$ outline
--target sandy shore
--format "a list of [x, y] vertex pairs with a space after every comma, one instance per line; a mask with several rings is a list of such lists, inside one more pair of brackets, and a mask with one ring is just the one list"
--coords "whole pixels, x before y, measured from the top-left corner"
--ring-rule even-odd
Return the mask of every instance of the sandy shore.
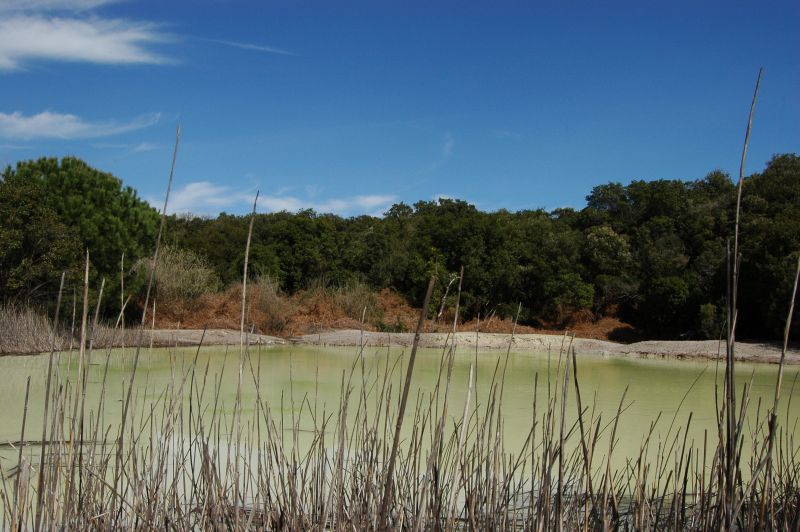
[[[646, 341], [629, 344], [623, 344], [593, 339], [575, 338], [572, 343], [577, 354], [595, 356], [614, 356], [638, 358], [668, 358], [698, 360], [724, 357], [725, 346], [716, 341]], [[284, 345], [359, 346], [363, 342], [366, 347], [410, 347], [413, 342], [414, 333], [392, 333], [362, 332], [358, 330], [337, 330], [285, 339], [268, 335], [252, 334], [246, 335], [249, 345], [275, 346]], [[239, 330], [211, 329], [205, 331], [186, 329], [177, 330], [159, 329], [145, 331], [142, 338], [144, 346], [164, 347], [187, 347], [200, 345], [201, 341], [203, 346], [238, 346], [240, 342]], [[513, 349], [517, 351], [558, 352], [565, 340], [564, 334], [518, 334], [513, 337]], [[736, 359], [742, 361], [775, 364], [779, 362], [781, 349], [778, 344], [738, 342], [736, 346]], [[511, 334], [487, 333], [459, 332], [456, 340], [460, 349], [474, 349], [477, 341], [479, 349], [508, 349]], [[447, 340], [448, 335], [443, 333], [425, 333], [421, 336], [420, 347], [442, 348]], [[95, 343], [95, 348], [107, 348], [112, 342], [117, 347], [123, 344], [119, 338], [102, 335]], [[800, 349], [794, 348], [787, 353], [787, 364], [800, 364]], [[137, 336], [136, 331], [126, 331], [125, 345], [135, 345]], [[26, 354], [17, 352], [9, 352], [3, 354]]]
[[[720, 355], [724, 357], [725, 345], [715, 341], [646, 341], [629, 344], [621, 344], [599, 340], [575, 338], [572, 344], [577, 354], [599, 356], [615, 356], [639, 358], [714, 359]], [[290, 338], [291, 343], [310, 345], [339, 346], [360, 346], [361, 342], [370, 347], [384, 347], [388, 346], [407, 347], [412, 345], [414, 335], [410, 333], [386, 333], [366, 332], [362, 333], [357, 330], [341, 330]], [[776, 344], [736, 342], [735, 360], [764, 363], [779, 363], [781, 350], [780, 346]], [[549, 349], [557, 353], [565, 340], [563, 335], [531, 334], [520, 334], [513, 337], [513, 350], [523, 350], [545, 352]], [[469, 332], [459, 332], [456, 339], [459, 349], [474, 349], [477, 340], [479, 349], [507, 349], [511, 334], [485, 333], [477, 334]], [[443, 347], [448, 335], [441, 333], [426, 333], [421, 336], [420, 347]], [[800, 364], [800, 350], [791, 348], [787, 354], [787, 364]]]
[[[184, 329], [180, 330], [159, 329], [151, 331], [144, 331], [144, 341], [148, 346], [152, 336], [154, 347], [193, 346], [199, 345], [202, 338], [202, 345], [209, 346], [239, 345], [241, 340], [239, 330], [213, 329], [206, 330], [203, 336], [203, 330]], [[251, 345], [282, 345], [288, 343], [283, 338], [258, 334], [246, 334], [246, 341]]]
[[[203, 346], [237, 346], [241, 343], [239, 330], [215, 329], [199, 330], [183, 329], [179, 330], [165, 329], [145, 330], [141, 336], [141, 346], [146, 347], [188, 347], [201, 345], [201, 339]], [[139, 342], [139, 332], [135, 330], [126, 330], [124, 334], [107, 329], [101, 329], [93, 343], [95, 349], [105, 349], [111, 347], [134, 346]], [[35, 355], [49, 350], [50, 339], [46, 339], [33, 345], [5, 345], [0, 341], [0, 355]], [[249, 345], [262, 345], [266, 346], [287, 344], [286, 340], [272, 336], [256, 334], [248, 334], [247, 339]], [[70, 343], [67, 339], [63, 338], [56, 341], [56, 350], [69, 350]], [[73, 341], [73, 349], [77, 349], [77, 341]]]

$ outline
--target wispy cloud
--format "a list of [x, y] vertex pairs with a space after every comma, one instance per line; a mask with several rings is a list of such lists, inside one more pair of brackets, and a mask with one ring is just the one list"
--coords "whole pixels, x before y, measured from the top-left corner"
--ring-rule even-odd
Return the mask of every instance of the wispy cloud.
[[[207, 181], [191, 182], [173, 191], [170, 197], [168, 208], [169, 213], [186, 213], [205, 214], [218, 213], [233, 205], [245, 202], [248, 196], [244, 194], [231, 192], [230, 187], [217, 185]], [[161, 207], [160, 201], [149, 201], [157, 208]]]
[[287, 50], [275, 47], [251, 43], [245, 43], [236, 41], [222, 40], [216, 39], [211, 41], [224, 45], [241, 49], [281, 55], [295, 55], [295, 54]]
[[445, 160], [452, 156], [455, 145], [455, 140], [450, 132], [446, 132], [444, 137], [442, 147], [442, 156]]
[[259, 198], [259, 205], [264, 209], [271, 212], [284, 211], [294, 212], [303, 209], [312, 209], [320, 213], [349, 214], [358, 214], [375, 211], [379, 207], [387, 207], [397, 198], [392, 195], [361, 195], [347, 198], [334, 198], [318, 201], [303, 199], [291, 196], [264, 196]]
[[34, 148], [32, 146], [13, 144], [0, 144], [0, 149], [8, 150], [12, 151], [19, 150], [29, 150]]
[[132, 152], [137, 153], [153, 151], [163, 148], [161, 145], [145, 141], [138, 144], [132, 147]]
[[290, 192], [296, 188], [292, 186], [281, 186], [275, 193], [276, 196], [280, 196], [288, 194]]
[[164, 34], [160, 33], [158, 27], [152, 23], [94, 17], [81, 18], [67, 17], [49, 17], [41, 14], [13, 13], [0, 19], [0, 70], [17, 70], [30, 61], [43, 60], [108, 64], [165, 63], [167, 59], [150, 49], [150, 45], [169, 40]]
[[518, 140], [522, 139], [522, 135], [514, 131], [509, 130], [505, 129], [498, 129], [497, 128], [489, 130], [489, 134], [493, 137], [499, 139], [503, 139]]
[[120, 0], [3, 0], [0, 3], [0, 11], [55, 11], [59, 10], [68, 11], [82, 11], [92, 9], [107, 4], [118, 2]]
[[[244, 213], [252, 203], [255, 194], [238, 192], [228, 186], [218, 185], [208, 181], [197, 181], [176, 189], [171, 195], [168, 210], [170, 214], [178, 213], [183, 214], [190, 213], [200, 215], [217, 214], [225, 210]], [[274, 212], [284, 211], [293, 212], [306, 209], [312, 209], [317, 212], [344, 215], [353, 215], [376, 212], [389, 207], [397, 198], [392, 195], [361, 195], [343, 198], [314, 199], [278, 194], [259, 196], [258, 205], [259, 211]], [[156, 208], [160, 208], [159, 201], [149, 200]]]
[[91, 146], [96, 149], [100, 149], [123, 150], [132, 153], [141, 153], [153, 151], [161, 149], [164, 147], [163, 145], [144, 141], [137, 143], [123, 143], [101, 142], [92, 143]]
[[[434, 171], [444, 166], [449, 161], [453, 154], [455, 149], [456, 143], [454, 136], [447, 130], [441, 138], [440, 150], [434, 161], [432, 161], [428, 167], [428, 171]], [[435, 144], [431, 145], [435, 147]]]
[[134, 145], [127, 143], [120, 143], [100, 142], [95, 143], [91, 143], [91, 147], [97, 149], [116, 149], [120, 150], [127, 149], [131, 149]]
[[26, 140], [44, 138], [79, 139], [105, 137], [124, 133], [144, 128], [156, 124], [160, 118], [160, 113], [152, 113], [140, 116], [128, 122], [122, 123], [112, 121], [102, 122], [89, 122], [76, 115], [70, 114], [63, 114], [46, 111], [35, 115], [27, 116], [19, 112], [8, 114], [0, 112], [0, 138], [19, 139]]

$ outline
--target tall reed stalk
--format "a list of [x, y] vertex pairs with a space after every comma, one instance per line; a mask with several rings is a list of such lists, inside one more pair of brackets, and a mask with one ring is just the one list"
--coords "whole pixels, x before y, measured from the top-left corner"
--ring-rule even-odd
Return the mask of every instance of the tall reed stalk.
[[[724, 467], [725, 439], [695, 442], [688, 436], [692, 415], [683, 426], [675, 416], [664, 434], [656, 418], [633, 456], [617, 456], [615, 445], [627, 406], [625, 391], [611, 420], [597, 414], [597, 405], [585, 399], [580, 376], [581, 359], [571, 348], [568, 336], [556, 356], [561, 362], [543, 377], [532, 375], [533, 411], [530, 430], [521, 445], [510, 445], [504, 435], [503, 369], [508, 352], [499, 354], [493, 371], [485, 375], [483, 395], [474, 394], [479, 367], [471, 363], [464, 408], [451, 416], [447, 388], [438, 402], [434, 391], [416, 393], [408, 376], [414, 374], [410, 358], [403, 379], [398, 357], [368, 356], [361, 347], [354, 353], [350, 373], [341, 375], [339, 410], [318, 409], [319, 398], [288, 393], [290, 420], [285, 405], [267, 401], [260, 365], [271, 355], [246, 352], [246, 367], [253, 378], [243, 382], [238, 404], [224, 406], [224, 360], [199, 362], [200, 349], [190, 355], [168, 350], [170, 379], [166, 387], [154, 388], [144, 377], [133, 392], [127, 384], [121, 396], [132, 395], [125, 446], [115, 434], [116, 425], [103, 415], [111, 352], [96, 370], [102, 379], [88, 378], [82, 391], [83, 373], [55, 371], [48, 413], [49, 451], [39, 468], [47, 468], [46, 483], [27, 484], [28, 456], [23, 452], [19, 469], [2, 481], [3, 518], [5, 528], [33, 527], [35, 513], [41, 529], [307, 529], [534, 530], [667, 529], [708, 530], [726, 527], [727, 487], [724, 474], [706, 474]], [[774, 411], [751, 418], [752, 461], [742, 465], [742, 477], [757, 488], [741, 491], [735, 511], [737, 529], [793, 529], [800, 517], [797, 497], [799, 465], [792, 427], [778, 422]], [[85, 439], [73, 434], [69, 417], [76, 399], [85, 397]], [[243, 410], [244, 390], [255, 400], [254, 409]], [[449, 350], [441, 377], [449, 373]], [[25, 431], [20, 432], [19, 451], [25, 446]]]
[[[771, 407], [749, 407], [752, 379], [736, 397], [734, 366], [737, 285], [739, 274], [739, 211], [745, 158], [760, 74], [745, 136], [730, 267], [724, 399], [716, 409], [717, 430], [696, 443], [690, 436], [693, 413], [679, 423], [680, 403], [664, 433], [659, 414], [644, 434], [624, 434], [641, 440], [637, 453], [620, 457], [617, 446], [628, 401], [626, 387], [611, 420], [581, 391], [581, 359], [572, 347], [572, 335], [565, 334], [558, 352], [548, 353], [548, 374], [531, 376], [532, 416], [522, 445], [512, 446], [505, 439], [505, 387], [514, 334], [489, 375], [478, 375], [477, 343], [462, 411], [451, 415], [451, 391], [463, 269], [460, 276], [451, 335], [440, 360], [437, 384], [432, 390], [415, 390], [412, 384], [420, 337], [424, 330], [435, 279], [429, 281], [404, 376], [401, 356], [368, 356], [363, 342], [340, 377], [338, 411], [320, 402], [319, 394], [296, 396], [290, 362], [290, 387], [278, 402], [267, 402], [260, 363], [268, 354], [254, 353], [246, 340], [247, 271], [253, 216], [245, 249], [237, 388], [233, 406], [223, 403], [226, 357], [200, 363], [200, 346], [192, 356], [168, 349], [169, 385], [156, 389], [147, 375], [135, 381], [147, 314], [144, 309], [130, 375], [119, 397], [107, 396], [111, 349], [96, 370], [92, 363], [102, 286], [91, 332], [88, 326], [89, 299], [88, 252], [84, 271], [77, 372], [72, 369], [72, 345], [65, 369], [60, 368], [54, 339], [48, 359], [41, 440], [26, 442], [30, 382], [28, 378], [19, 442], [12, 442], [18, 464], [7, 470], [0, 461], [2, 522], [4, 529], [69, 530], [258, 530], [629, 530], [797, 530], [800, 525], [800, 454], [792, 419], [779, 423], [786, 355], [800, 271], [799, 259], [786, 322], [782, 354]], [[32, 464], [26, 446], [41, 444], [38, 481], [30, 482]], [[157, 260], [180, 134], [179, 127], [155, 255]], [[119, 423], [109, 422], [106, 412], [119, 402]], [[255, 397], [253, 409], [242, 409], [246, 391]], [[76, 323], [78, 298], [74, 296], [72, 329]], [[124, 302], [114, 331], [123, 327]], [[152, 272], [144, 308], [149, 309]], [[103, 377], [97, 382], [88, 377], [96, 371]], [[752, 456], [743, 462], [745, 447]]]

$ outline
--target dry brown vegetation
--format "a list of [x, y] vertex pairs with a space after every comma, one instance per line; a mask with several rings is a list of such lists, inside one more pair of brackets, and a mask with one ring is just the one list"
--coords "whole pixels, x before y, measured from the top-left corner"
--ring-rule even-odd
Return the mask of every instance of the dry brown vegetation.
[[[20, 353], [41, 352], [50, 351], [53, 331], [50, 322], [46, 316], [28, 307], [22, 307], [7, 305], [0, 305], [0, 353]], [[59, 333], [58, 338], [58, 346], [62, 345], [64, 338]]]
[[[290, 296], [282, 293], [274, 282], [267, 278], [248, 284], [247, 324], [256, 333], [285, 337], [297, 336], [338, 329], [363, 329], [369, 331], [412, 332], [420, 310], [414, 308], [401, 296], [390, 289], [371, 291], [364, 285], [349, 285], [333, 288], [317, 287], [299, 292]], [[202, 295], [193, 300], [176, 299], [159, 305], [156, 317], [156, 329], [239, 329], [241, 285], [236, 285], [222, 292]], [[577, 313], [570, 321], [560, 324], [553, 323], [548, 327], [534, 327], [517, 324], [516, 333], [562, 334], [566, 329], [578, 337], [625, 342], [639, 339], [639, 333], [631, 326], [613, 317], [596, 318], [588, 313]], [[461, 332], [511, 333], [514, 328], [514, 319], [493, 316], [487, 320], [476, 319], [458, 323], [457, 330]], [[426, 332], [447, 332], [452, 326], [453, 312], [445, 312], [437, 321], [427, 323]]]
[[[373, 293], [360, 288], [354, 295], [348, 288], [306, 290], [290, 296], [281, 293], [276, 284], [267, 278], [248, 284], [247, 331], [286, 338], [340, 329], [361, 329], [368, 331], [408, 332], [413, 330], [419, 311], [408, 304], [402, 296], [387, 288]], [[241, 297], [241, 284], [223, 291], [201, 295], [195, 299], [174, 298], [158, 303], [155, 322], [155, 329], [222, 329], [234, 331], [239, 329]], [[0, 354], [25, 354], [47, 352], [50, 348], [52, 328], [47, 316], [29, 307], [0, 307]], [[641, 340], [637, 330], [615, 318], [605, 317], [595, 321], [591, 318], [570, 322], [562, 328], [555, 324], [549, 328], [516, 325], [516, 334], [563, 334], [565, 329], [577, 337], [622, 342]], [[129, 331], [114, 330], [114, 324], [99, 322], [94, 333], [94, 343], [98, 347], [129, 345], [136, 341], [136, 333]], [[512, 333], [515, 320], [494, 316], [487, 320], [473, 320], [457, 323], [458, 332]], [[57, 332], [56, 341], [59, 348], [77, 344], [79, 331], [62, 326]], [[445, 312], [439, 320], [426, 323], [425, 332], [448, 332], [452, 324], [453, 314]]]
[[[248, 301], [245, 324], [257, 333], [286, 337], [317, 332], [321, 330], [359, 328], [363, 327], [367, 330], [387, 330], [407, 331], [412, 329], [418, 312], [405, 302], [403, 298], [388, 288], [375, 293], [360, 283], [333, 288], [320, 286], [299, 292], [290, 296], [282, 293], [275, 282], [266, 277], [248, 284]], [[218, 293], [205, 294], [191, 301], [177, 300], [167, 304], [160, 304], [156, 317], [156, 328], [202, 329], [206, 328], [239, 329], [241, 290], [240, 283]]]

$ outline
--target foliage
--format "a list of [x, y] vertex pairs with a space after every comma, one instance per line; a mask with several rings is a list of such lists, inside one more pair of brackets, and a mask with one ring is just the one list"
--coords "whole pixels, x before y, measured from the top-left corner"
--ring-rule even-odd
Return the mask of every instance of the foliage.
[[[38, 202], [55, 214], [48, 219], [51, 224], [60, 223], [76, 235], [83, 249], [88, 249], [90, 254], [93, 285], [97, 285], [100, 277], [105, 277], [108, 291], [117, 291], [122, 253], [130, 265], [139, 258], [152, 252], [159, 219], [157, 211], [140, 199], [132, 188], [122, 186], [122, 181], [110, 174], [96, 170], [77, 158], [66, 157], [61, 159], [53, 158], [42, 158], [18, 163], [15, 168], [8, 167], [3, 174], [3, 182], [19, 182], [34, 191]], [[51, 278], [61, 272], [50, 272]], [[56, 253], [66, 257], [62, 250]]]
[[[347, 218], [307, 210], [256, 215], [249, 266], [252, 279], [270, 279], [275, 293], [291, 294], [312, 288], [312, 280], [324, 279], [325, 290], [335, 290], [351, 318], [359, 319], [370, 290], [390, 287], [418, 306], [431, 273], [440, 278], [432, 298], [440, 302], [449, 280], [465, 266], [461, 307], [465, 320], [480, 316], [514, 317], [518, 303], [522, 304], [521, 322], [534, 325], [562, 322], [572, 313], [620, 317], [651, 336], [716, 338], [725, 318], [722, 311], [726, 290], [726, 246], [734, 228], [736, 188], [727, 174], [715, 170], [697, 181], [663, 180], [603, 184], [591, 190], [584, 209], [533, 210], [484, 212], [464, 201], [447, 199], [394, 204], [383, 217], [363, 216]], [[75, 158], [34, 160], [6, 170], [0, 183], [0, 244], [0, 287], [3, 299], [26, 297], [54, 284], [60, 271], [81, 264], [81, 245], [91, 249], [93, 270], [114, 280], [123, 250], [128, 264], [150, 253], [157, 224], [157, 213], [111, 175], [94, 170]], [[741, 270], [738, 327], [741, 336], [778, 337], [783, 329], [794, 266], [800, 244], [800, 157], [791, 154], [775, 156], [762, 172], [745, 178], [741, 214]], [[222, 288], [241, 281], [249, 216], [222, 214], [215, 218], [169, 217], [165, 237], [172, 250], [192, 253], [205, 261], [201, 268], [208, 280], [212, 269]], [[192, 280], [188, 284], [212, 290], [216, 283]]]
[[[794, 273], [800, 248], [800, 157], [792, 153], [773, 157], [763, 173], [750, 176], [745, 182], [743, 196], [742, 237], [742, 273], [743, 279], [740, 297], [741, 307], [749, 311], [742, 331], [753, 336], [781, 336], [788, 309]], [[794, 332], [800, 327], [800, 316], [795, 312]]]
[[559, 322], [563, 321], [572, 311], [592, 307], [594, 291], [591, 285], [582, 281], [579, 275], [575, 273], [562, 273], [545, 282], [545, 294], [552, 302], [554, 312]]
[[54, 298], [58, 289], [58, 280], [63, 270], [75, 274], [80, 269], [81, 255], [81, 246], [74, 228], [65, 225], [47, 203], [42, 201], [44, 187], [36, 182], [30, 182], [16, 176], [7, 170], [0, 181], [0, 280], [0, 299], [29, 301], [36, 300], [45, 302]]

